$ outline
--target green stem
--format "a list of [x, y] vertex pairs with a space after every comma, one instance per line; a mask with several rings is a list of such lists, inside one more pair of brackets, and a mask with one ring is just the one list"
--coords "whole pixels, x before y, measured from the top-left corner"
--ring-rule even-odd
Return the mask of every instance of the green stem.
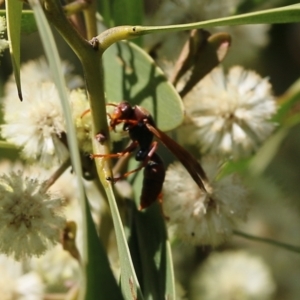
[[77, 13], [81, 12], [89, 6], [89, 3], [85, 1], [76, 1], [69, 3], [64, 6], [63, 9], [66, 15], [66, 16], [70, 16]]
[[140, 31], [138, 32], [137, 33], [136, 28], [141, 28], [141, 26], [130, 26], [126, 25], [124, 26], [119, 26], [111, 28], [106, 30], [96, 37], [99, 43], [99, 47], [101, 55], [109, 46], [110, 46], [116, 42], [123, 40], [126, 40], [141, 36], [139, 35], [142, 35]]
[[56, 29], [61, 35], [79, 58], [81, 61], [87, 52], [92, 52], [92, 48], [90, 43], [81, 36], [77, 31], [71, 24], [66, 17], [59, 1], [55, 0], [45, 0], [44, 5], [44, 12], [49, 21], [54, 25]]
[[[104, 90], [104, 84], [101, 55], [101, 51], [99, 51], [88, 41], [83, 38], [71, 25], [64, 14], [59, 1], [55, 0], [46, 0], [45, 5], [45, 13], [49, 20], [59, 32], [76, 54], [81, 61], [83, 67], [86, 83], [87, 92], [90, 105], [93, 123], [93, 136], [99, 133], [103, 133], [108, 138], [109, 132], [107, 123]], [[101, 183], [105, 186], [108, 184], [106, 178], [111, 176], [110, 168], [105, 159], [96, 159], [96, 164], [98, 173], [100, 176]], [[109, 153], [109, 146], [106, 140], [101, 144], [95, 139], [93, 139], [93, 149], [94, 153]]]
[[6, 141], [0, 141], [0, 148], [5, 149], [13, 149], [17, 150], [18, 149], [15, 144], [12, 144]]
[[280, 242], [277, 241], [272, 239], [259, 237], [255, 236], [242, 232], [235, 230], [234, 229], [233, 233], [238, 236], [243, 237], [247, 239], [259, 242], [270, 244], [275, 246], [280, 247], [293, 252], [300, 253], [300, 247]]
[[97, 28], [96, 13], [97, 9], [96, 4], [96, 0], [91, 0], [91, 2], [88, 7], [84, 10], [84, 16], [87, 34], [87, 39], [91, 39], [95, 36], [97, 35]]
[[101, 51], [105, 51], [109, 46], [118, 41], [132, 38], [148, 34], [155, 33], [178, 32], [178, 31], [189, 30], [200, 28], [208, 28], [228, 25], [232, 26], [236, 25], [253, 24], [266, 24], [285, 23], [300, 22], [300, 17], [299, 12], [300, 8], [300, 4], [297, 4], [289, 6], [255, 12], [237, 15], [218, 19], [192, 23], [166, 26], [120, 26], [109, 29], [97, 36], [100, 46]]

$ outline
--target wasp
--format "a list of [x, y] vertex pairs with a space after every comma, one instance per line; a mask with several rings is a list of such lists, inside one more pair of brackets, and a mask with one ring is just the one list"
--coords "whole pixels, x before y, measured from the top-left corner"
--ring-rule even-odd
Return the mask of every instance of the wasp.
[[144, 175], [143, 186], [140, 201], [140, 209], [148, 207], [160, 197], [165, 176], [165, 168], [162, 160], [156, 152], [157, 148], [157, 141], [154, 141], [154, 136], [167, 148], [174, 154], [187, 170], [193, 179], [197, 184], [201, 190], [206, 191], [204, 184], [207, 180], [206, 174], [201, 166], [195, 158], [186, 150], [156, 126], [153, 118], [149, 112], [142, 107], [137, 105], [133, 106], [127, 101], [123, 101], [118, 104], [108, 103], [107, 105], [115, 107], [112, 113], [108, 115], [110, 122], [110, 129], [115, 130], [116, 126], [123, 123], [123, 130], [128, 132], [131, 142], [122, 152], [111, 154], [92, 154], [91, 158], [102, 157], [119, 157], [127, 155], [137, 149], [135, 156], [136, 160], [141, 162], [141, 165], [137, 168], [128, 172], [117, 178], [108, 178], [106, 179], [115, 182], [121, 178], [125, 177], [144, 168]]

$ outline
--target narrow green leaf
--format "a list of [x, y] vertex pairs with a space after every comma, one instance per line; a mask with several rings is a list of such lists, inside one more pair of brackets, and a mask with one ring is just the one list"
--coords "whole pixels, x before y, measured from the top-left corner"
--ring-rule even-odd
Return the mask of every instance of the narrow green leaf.
[[33, 12], [30, 10], [24, 10], [22, 11], [21, 26], [21, 32], [25, 34], [29, 34], [37, 31], [37, 27], [34, 16]]
[[[135, 174], [129, 178], [134, 181], [133, 185], [136, 202], [136, 206], [133, 210], [132, 234], [135, 235], [136, 244], [134, 252], [138, 257], [138, 259], [134, 260], [138, 270], [139, 280], [141, 284], [144, 297], [150, 299], [176, 299], [173, 265], [170, 248], [165, 225], [164, 217], [161, 208], [158, 203], [154, 203], [148, 208], [140, 212], [136, 209], [139, 205], [143, 179], [143, 171], [141, 171], [137, 174]], [[130, 170], [134, 168], [134, 159], [132, 159], [129, 165]], [[128, 239], [131, 240], [132, 236]]]
[[290, 129], [282, 127], [266, 141], [263, 145], [259, 150], [255, 156], [251, 161], [249, 165], [249, 170], [251, 174], [256, 176], [262, 174], [266, 168], [270, 163], [274, 157], [278, 150], [283, 140], [287, 135]]
[[97, 1], [98, 9], [98, 10], [103, 18], [104, 22], [104, 23], [107, 27], [111, 27], [113, 22], [111, 16], [111, 9], [110, 0], [103, 0], [101, 1]]
[[134, 269], [127, 242], [122, 222], [119, 213], [115, 198], [112, 190], [111, 185], [107, 185], [106, 190], [113, 220], [116, 236], [118, 248], [118, 252], [120, 256], [121, 276], [121, 288], [125, 299], [143, 299], [143, 297], [137, 277]]
[[174, 267], [173, 269], [174, 262], [172, 256], [171, 245], [169, 240], [166, 240], [166, 287], [165, 294], [167, 299], [176, 299], [176, 289], [175, 282]]
[[123, 100], [127, 100], [133, 105], [137, 104], [142, 106], [150, 112], [154, 118], [158, 127], [163, 131], [167, 131], [175, 128], [181, 124], [183, 120], [183, 104], [176, 90], [167, 80], [160, 68], [157, 67], [152, 59], [147, 53], [137, 46], [128, 42], [120, 42], [111, 46], [104, 53], [103, 58], [103, 62], [105, 74], [105, 89], [108, 102], [119, 102]]
[[[58, 93], [60, 97], [66, 121], [66, 126], [68, 134], [67, 136], [72, 165], [77, 176], [78, 196], [81, 206], [83, 225], [83, 251], [82, 256], [83, 274], [83, 278], [80, 291], [84, 296], [85, 293], [92, 294], [92, 291], [87, 291], [87, 282], [91, 279], [86, 277], [86, 267], [88, 262], [87, 235], [88, 235], [87, 230], [86, 209], [87, 211], [85, 196], [82, 181], [82, 171], [76, 135], [74, 125], [72, 119], [70, 105], [64, 77], [61, 68], [61, 63], [56, 45], [49, 25], [42, 9], [40, 2], [32, 0], [28, 0], [33, 10], [39, 31], [54, 80]], [[97, 274], [88, 273], [89, 276], [96, 276]], [[97, 299], [98, 295], [94, 295], [94, 298], [89, 299]]]
[[143, 9], [143, 1], [137, 0], [133, 0], [129, 1], [125, 0], [114, 0], [116, 1], [111, 1], [113, 10], [113, 16], [115, 24], [115, 26], [122, 25], [131, 25], [142, 24], [144, 7]]
[[[124, 0], [115, 0], [110, 2], [112, 5], [112, 15], [114, 22], [114, 26], [125, 25], [131, 25], [142, 24], [143, 22], [143, 16], [144, 12], [143, 1], [137, 0], [130, 0], [132, 1]], [[142, 41], [140, 37], [132, 42], [140, 46], [142, 43]]]
[[143, 5], [143, 1], [137, 0], [133, 0], [129, 1], [125, 0], [115, 0], [113, 1], [106, 0], [102, 1], [99, 1], [99, 10], [101, 14], [104, 18], [106, 25], [110, 27], [114, 26], [123, 25], [132, 25], [141, 24], [143, 19], [143, 14], [144, 10]]
[[298, 79], [285, 93], [285, 94], [278, 98], [277, 101], [279, 103], [279, 107], [277, 112], [273, 119], [273, 121], [277, 122], [281, 124], [285, 122], [286, 120], [288, 123], [288, 115], [291, 114], [291, 111], [294, 106], [294, 105], [298, 103], [300, 98], [300, 79]]
[[263, 0], [242, 0], [238, 5], [236, 12], [237, 13], [242, 13], [251, 11], [256, 10], [260, 7], [259, 6], [264, 4], [267, 1]]
[[6, 10], [7, 26], [8, 38], [10, 42], [9, 46], [14, 75], [20, 100], [22, 100], [21, 80], [20, 77], [20, 45], [21, 23], [21, 19], [23, 3], [22, 1], [12, 1], [6, 0]]
[[[21, 23], [21, 33], [24, 34], [29, 34], [37, 31], [38, 30], [36, 24], [33, 12], [32, 10], [22, 10]], [[6, 16], [6, 10], [0, 10], [0, 16]]]
[[[89, 259], [87, 265], [87, 278], [90, 278], [87, 282], [87, 290], [86, 299], [94, 299], [105, 300], [109, 299], [116, 300], [123, 299], [120, 288], [118, 286], [111, 270], [107, 256], [102, 244], [98, 237], [94, 223], [89, 209], [86, 210], [87, 227], [88, 237], [87, 235], [88, 251], [88, 255]], [[88, 207], [88, 203], [86, 200], [86, 204]]]
[[225, 163], [222, 167], [219, 174], [218, 175], [217, 179], [220, 179], [230, 174], [235, 173], [240, 173], [247, 172], [247, 170], [248, 166], [251, 161], [252, 157], [250, 158], [246, 158], [235, 161], [230, 160]]
[[133, 226], [135, 226], [137, 231], [139, 246], [139, 250], [142, 268], [142, 286], [144, 295], [153, 299], [176, 299], [174, 292], [175, 291], [173, 278], [172, 261], [170, 257], [169, 247], [167, 237], [166, 230], [161, 210], [157, 202], [142, 212], [136, 212]]
[[131, 37], [153, 33], [166, 32], [174, 32], [182, 30], [189, 30], [199, 28], [207, 28], [221, 26], [246, 25], [244, 24], [265, 24], [288, 23], [300, 22], [300, 4], [295, 4], [293, 5], [271, 9], [254, 12], [227, 17], [198, 22], [185, 24], [165, 26], [135, 26], [131, 33]]

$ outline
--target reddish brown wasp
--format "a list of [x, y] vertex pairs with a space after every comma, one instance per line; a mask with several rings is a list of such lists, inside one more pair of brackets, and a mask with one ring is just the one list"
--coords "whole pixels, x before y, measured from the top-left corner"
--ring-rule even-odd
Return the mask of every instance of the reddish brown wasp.
[[128, 172], [117, 178], [109, 178], [107, 180], [116, 181], [144, 168], [144, 176], [143, 187], [141, 197], [141, 209], [148, 207], [158, 198], [161, 192], [165, 176], [165, 169], [162, 161], [156, 152], [157, 146], [157, 142], [153, 141], [154, 136], [160, 140], [179, 160], [184, 166], [190, 174], [201, 190], [205, 191], [204, 183], [207, 179], [204, 171], [199, 163], [192, 155], [163, 132], [157, 128], [153, 119], [149, 112], [140, 106], [131, 106], [129, 102], [124, 101], [118, 104], [106, 104], [115, 107], [113, 113], [108, 115], [110, 119], [110, 127], [113, 131], [119, 123], [123, 123], [123, 130], [128, 131], [131, 142], [122, 152], [114, 154], [94, 154], [90, 157], [119, 157], [127, 155], [139, 147], [138, 151], [136, 152], [135, 159], [142, 162], [138, 168]]

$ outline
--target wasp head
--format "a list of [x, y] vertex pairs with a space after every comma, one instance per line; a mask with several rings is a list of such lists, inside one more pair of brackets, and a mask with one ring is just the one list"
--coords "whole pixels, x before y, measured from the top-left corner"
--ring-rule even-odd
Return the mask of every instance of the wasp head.
[[126, 101], [123, 101], [118, 104], [109, 103], [106, 105], [112, 106], [116, 107], [115, 108], [112, 113], [107, 115], [110, 117], [110, 127], [114, 130], [116, 126], [122, 122], [127, 119], [130, 119], [134, 110], [134, 109], [130, 104], [130, 103]]

